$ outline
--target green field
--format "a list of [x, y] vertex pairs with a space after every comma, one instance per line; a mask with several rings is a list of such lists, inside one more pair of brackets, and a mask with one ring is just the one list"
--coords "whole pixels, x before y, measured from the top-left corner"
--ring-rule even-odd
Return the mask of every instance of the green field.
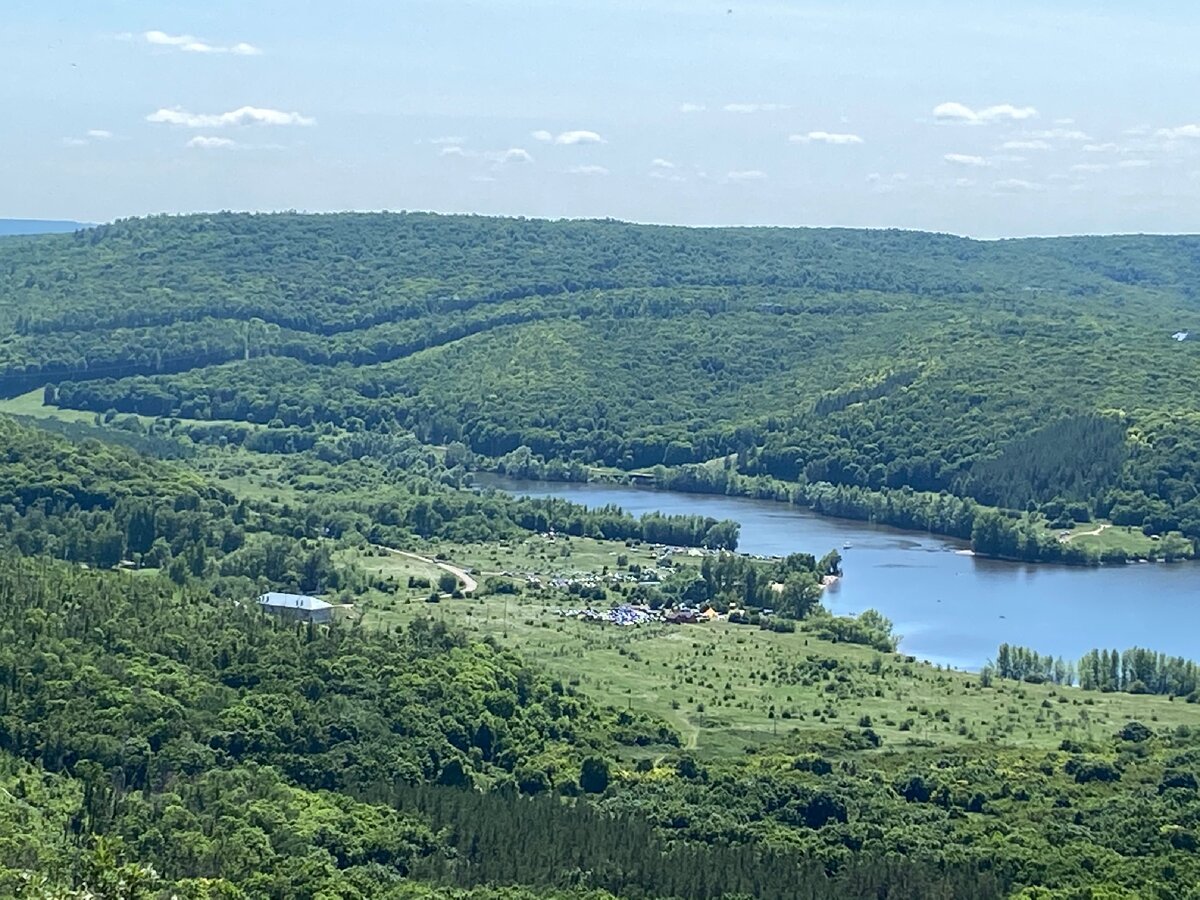
[[[427, 603], [427, 590], [415, 589], [388, 596], [373, 591], [364, 601], [364, 621], [372, 626], [407, 625], [418, 617], [429, 617], [481, 637], [491, 636], [603, 703], [650, 713], [669, 721], [693, 748], [718, 756], [739, 753], [749, 747], [804, 742], [835, 742], [843, 728], [869, 727], [881, 737], [884, 751], [985, 743], [1052, 749], [1065, 739], [1102, 740], [1130, 719], [1140, 719], [1156, 727], [1200, 726], [1200, 707], [1177, 700], [997, 680], [991, 687], [980, 687], [980, 677], [856, 645], [821, 640], [805, 625], [790, 635], [725, 622], [679, 626], [656, 624], [626, 627], [588, 622], [561, 615], [559, 611], [589, 605], [561, 590], [525, 590], [519, 596], [495, 595]], [[534, 538], [516, 545], [439, 545], [420, 552], [442, 552], [454, 563], [473, 567], [483, 575], [505, 571], [546, 575], [601, 571], [619, 552], [637, 555], [620, 544], [572, 540], [570, 555], [546, 554], [546, 539]], [[356, 563], [402, 582], [410, 574], [431, 576], [430, 567], [402, 558], [357, 554]]]
[[38, 419], [56, 419], [67, 422], [81, 422], [90, 423], [95, 420], [97, 414], [79, 410], [65, 409], [43, 403], [43, 390], [39, 388], [14, 397], [0, 399], [0, 413], [17, 416], [23, 416]]

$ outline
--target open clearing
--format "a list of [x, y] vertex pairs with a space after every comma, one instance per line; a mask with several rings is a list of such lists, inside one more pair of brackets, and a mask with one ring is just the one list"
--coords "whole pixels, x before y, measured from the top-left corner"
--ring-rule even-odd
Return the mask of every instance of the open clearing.
[[[427, 591], [373, 592], [365, 604], [364, 621], [379, 626], [408, 623], [422, 615], [511, 646], [604, 704], [649, 712], [670, 721], [689, 745], [709, 753], [728, 754], [779, 741], [837, 742], [844, 727], [870, 729], [881, 738], [883, 750], [989, 742], [1024, 747], [1056, 747], [1064, 739], [1101, 739], [1134, 718], [1153, 726], [1200, 725], [1200, 706], [1164, 697], [1086, 692], [1079, 689], [1001, 681], [986, 689], [975, 674], [952, 671], [862, 646], [825, 641], [803, 627], [792, 635], [725, 623], [677, 626], [659, 624], [624, 627], [582, 621], [559, 613], [590, 604], [564, 590], [526, 588], [520, 593], [426, 602]], [[618, 554], [653, 556], [647, 548], [626, 548], [623, 544], [575, 539], [565, 554], [559, 538], [552, 547], [543, 537], [513, 545], [437, 545], [455, 563], [510, 572], [612, 571]], [[360, 558], [362, 565], [426, 566], [417, 560], [392, 556]]]

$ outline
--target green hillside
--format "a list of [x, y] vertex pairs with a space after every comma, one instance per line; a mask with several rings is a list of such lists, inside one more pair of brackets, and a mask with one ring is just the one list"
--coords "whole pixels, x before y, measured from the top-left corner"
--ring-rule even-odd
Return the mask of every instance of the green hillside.
[[[1190, 327], [1195, 241], [1181, 237], [989, 242], [898, 232], [664, 229], [605, 222], [554, 223], [415, 215], [222, 216], [133, 220], [74, 235], [0, 241], [0, 383], [8, 397], [0, 432], [0, 895], [21, 897], [588, 900], [671, 898], [1179, 898], [1200, 880], [1200, 674], [1195, 663], [1133, 647], [1064, 661], [1005, 644], [980, 674], [953, 672], [898, 654], [890, 621], [874, 611], [839, 619], [821, 607], [821, 583], [841, 562], [827, 546], [768, 561], [737, 555], [738, 526], [696, 516], [642, 516], [468, 489], [476, 468], [567, 478], [650, 470], [660, 486], [751, 494], [971, 538], [983, 552], [1075, 561], [1187, 556], [1197, 532], [1194, 344], [1171, 336]], [[719, 622], [615, 627], [575, 612], [619, 606], [711, 608]], [[268, 619], [253, 599], [267, 589], [319, 594], [334, 604], [329, 625]]]
[[[47, 401], [69, 409], [256, 423], [311, 436], [325, 429], [410, 432], [427, 444], [461, 442], [486, 461], [527, 446], [535, 457], [627, 470], [728, 460], [725, 472], [852, 492], [944, 492], [988, 506], [1043, 512], [1045, 522], [1100, 520], [1199, 537], [1196, 342], [1172, 337], [1197, 326], [1200, 238], [1135, 236], [982, 242], [917, 232], [783, 229], [692, 229], [630, 225], [613, 221], [555, 222], [409, 214], [222, 215], [127, 220], [69, 236], [15, 239], [0, 246], [0, 322], [12, 330], [0, 346], [0, 388], [12, 396], [44, 387]], [[1057, 559], [1058, 547], [1011, 532], [982, 551]], [[863, 515], [874, 502], [851, 493], [838, 501], [839, 511]]]

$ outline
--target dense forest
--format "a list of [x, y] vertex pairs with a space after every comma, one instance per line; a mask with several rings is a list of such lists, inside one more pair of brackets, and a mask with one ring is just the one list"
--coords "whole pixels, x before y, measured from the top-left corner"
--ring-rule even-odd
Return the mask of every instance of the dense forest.
[[1012, 510], [1046, 509], [1048, 520], [1100, 518], [1193, 539], [1200, 537], [1193, 344], [1171, 336], [1193, 326], [1200, 241], [1185, 237], [1130, 237], [988, 242], [897, 231], [660, 228], [611, 222], [552, 222], [406, 214], [309, 216], [221, 214], [122, 221], [66, 236], [15, 238], [0, 245], [0, 322], [10, 330], [0, 349], [0, 388], [10, 394], [44, 388], [47, 402], [95, 412], [259, 424], [273, 435], [255, 439], [285, 451], [310, 447], [324, 430], [410, 433], [429, 444], [463, 443], [484, 464], [524, 448], [541, 460], [630, 470], [727, 461], [734, 474], [870, 491], [941, 492]]
[[[403, 214], [322, 216], [224, 214], [127, 220], [74, 233], [0, 240], [0, 394], [36, 393], [58, 418], [0, 420], [0, 889], [2, 897], [611, 900], [615, 898], [1070, 898], [1195, 896], [1200, 870], [1200, 691], [1195, 663], [1138, 648], [1094, 651], [1073, 662], [1006, 645], [979, 674], [954, 673], [899, 655], [891, 621], [874, 611], [838, 618], [821, 606], [822, 587], [842, 572], [838, 552], [816, 547], [768, 561], [739, 554], [737, 523], [507, 496], [475, 485], [479, 470], [574, 480], [638, 477], [666, 488], [761, 497], [970, 540], [980, 553], [1057, 562], [1125, 562], [1122, 546], [1089, 551], [1059, 533], [1092, 521], [1144, 535], [1154, 559], [1190, 558], [1200, 533], [1194, 342], [1171, 339], [1194, 324], [1200, 239], [1131, 237], [985, 242], [897, 231], [678, 228]], [[490, 600], [530, 632], [584, 631], [580, 618], [534, 619], [533, 593], [548, 605], [700, 610], [721, 619], [720, 644], [696, 644], [687, 663], [650, 660], [648, 640], [688, 645], [686, 633], [597, 627], [595, 641], [627, 685], [653, 669], [682, 696], [653, 709], [591, 684], [573, 656], [531, 658], [531, 647], [446, 624], [445, 608], [495, 622]], [[371, 564], [394, 548], [427, 552], [484, 544], [494, 564], [468, 599], [452, 573], [404, 582]], [[512, 561], [531, 547], [563, 567], [590, 540], [597, 577], [559, 587], [524, 580]], [[253, 598], [267, 589], [319, 594], [337, 605], [331, 624], [292, 622], [262, 614]], [[708, 724], [761, 708], [761, 729], [726, 747], [696, 742]], [[705, 669], [718, 645], [748, 671]], [[751, 657], [749, 634], [788, 642]]]
[[[403, 632], [283, 624], [170, 580], [76, 570], [58, 562], [0, 560], [0, 597], [6, 610], [0, 654], [0, 885], [16, 897], [61, 896], [70, 888], [104, 897], [415, 897], [437, 884], [435, 896], [506, 897], [1000, 897], [1036, 884], [1061, 892], [1020, 896], [1079, 896], [1078, 887], [1101, 884], [1138, 896], [1180, 896], [1175, 887], [1196, 878], [1197, 743], [1187, 728], [1164, 734], [1135, 721], [1099, 745], [1065, 740], [1059, 751], [1040, 753], [985, 747], [878, 755], [869, 723], [767, 752], [752, 765], [688, 754], [662, 724], [597, 705], [492, 644], [476, 644], [421, 618]], [[871, 681], [813, 659], [796, 663], [794, 679], [819, 671], [870, 691]], [[660, 747], [660, 755], [631, 766], [621, 746]], [[527, 892], [489, 893], [488, 885], [524, 885]]]

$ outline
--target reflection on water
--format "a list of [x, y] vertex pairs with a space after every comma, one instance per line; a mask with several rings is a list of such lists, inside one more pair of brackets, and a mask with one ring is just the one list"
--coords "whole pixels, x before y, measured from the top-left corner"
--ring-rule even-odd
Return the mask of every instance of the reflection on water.
[[1139, 564], [1116, 568], [1038, 566], [983, 559], [961, 553], [962, 542], [826, 517], [770, 501], [657, 491], [617, 485], [532, 482], [480, 477], [480, 483], [515, 493], [561, 498], [590, 506], [618, 505], [635, 516], [655, 511], [733, 519], [741, 523], [740, 551], [770, 556], [805, 551], [819, 556], [835, 547], [842, 553], [846, 576], [826, 593], [825, 604], [836, 613], [856, 613], [874, 606], [894, 621], [905, 652], [959, 667], [976, 668], [992, 656], [1002, 641], [1075, 660], [1092, 647], [1124, 649], [1135, 645], [1196, 659], [1200, 649], [1200, 564]]

